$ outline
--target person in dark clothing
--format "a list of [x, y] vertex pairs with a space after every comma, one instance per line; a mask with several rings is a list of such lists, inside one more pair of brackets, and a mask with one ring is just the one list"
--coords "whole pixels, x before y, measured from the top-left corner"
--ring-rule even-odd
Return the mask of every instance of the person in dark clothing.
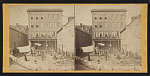
[[24, 53], [25, 59], [25, 61], [29, 61], [27, 59], [26, 53]]
[[19, 49], [13, 49], [13, 56], [17, 57], [19, 53]]
[[14, 42], [14, 47], [13, 52], [13, 56], [17, 57], [19, 52], [19, 49], [17, 49], [16, 42]]
[[88, 59], [88, 61], [91, 61], [90, 56], [89, 54], [91, 53], [87, 53]]

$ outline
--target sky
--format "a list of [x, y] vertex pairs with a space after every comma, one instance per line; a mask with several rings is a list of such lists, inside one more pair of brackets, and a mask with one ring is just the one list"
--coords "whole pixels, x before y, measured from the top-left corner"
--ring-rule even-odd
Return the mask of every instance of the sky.
[[[14, 24], [18, 23], [22, 25], [28, 25], [28, 15], [27, 10], [31, 8], [35, 8], [38, 9], [36, 8], [43, 9], [41, 8], [48, 9], [62, 9], [63, 11], [62, 23], [63, 25], [67, 23], [68, 19], [68, 17], [73, 16], [74, 16], [74, 5], [13, 5], [9, 6], [9, 24], [12, 25], [16, 25]], [[86, 25], [92, 25], [92, 15], [91, 10], [94, 9], [125, 9], [127, 10], [126, 15], [126, 24], [128, 25], [131, 21], [131, 17], [136, 16], [141, 14], [141, 5], [75, 5], [75, 21], [76, 25], [80, 25], [78, 24], [82, 23]]]

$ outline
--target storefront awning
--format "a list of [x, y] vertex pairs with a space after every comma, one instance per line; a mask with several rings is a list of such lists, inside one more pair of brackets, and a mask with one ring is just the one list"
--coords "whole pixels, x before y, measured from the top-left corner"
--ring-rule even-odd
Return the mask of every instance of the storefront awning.
[[18, 48], [20, 53], [30, 52], [31, 51], [30, 46], [25, 46], [23, 47], [17, 47], [17, 50]]
[[42, 45], [38, 43], [34, 43], [36, 44], [35, 45], [40, 46]]
[[98, 43], [98, 45], [103, 46], [104, 46], [106, 45], [102, 43]]
[[94, 52], [94, 46], [92, 45], [93, 46], [81, 47], [84, 53], [85, 52]]

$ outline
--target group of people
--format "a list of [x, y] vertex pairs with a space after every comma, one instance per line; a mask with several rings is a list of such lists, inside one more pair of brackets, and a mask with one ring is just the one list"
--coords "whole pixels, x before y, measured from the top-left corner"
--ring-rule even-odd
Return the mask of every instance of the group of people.
[[41, 56], [43, 61], [45, 57], [45, 55], [48, 55], [54, 58], [54, 59], [65, 58], [69, 58], [73, 56], [73, 54], [71, 52], [59, 49], [55, 49], [51, 47], [43, 47], [35, 45], [32, 47], [31, 48], [31, 55], [34, 56]]
[[72, 58], [73, 57], [73, 53], [72, 53], [68, 51], [58, 49], [54, 51], [54, 54], [56, 54], [56, 57], [59, 58]]

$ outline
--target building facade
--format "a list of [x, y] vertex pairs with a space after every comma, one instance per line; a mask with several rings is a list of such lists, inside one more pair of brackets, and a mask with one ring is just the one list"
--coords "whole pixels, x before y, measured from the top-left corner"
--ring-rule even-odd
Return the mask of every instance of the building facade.
[[10, 50], [15, 48], [16, 47], [20, 47], [27, 46], [29, 44], [28, 41], [28, 35], [25, 33], [16, 29], [16, 28], [9, 26], [9, 46]]
[[37, 43], [43, 44], [41, 45], [41, 49], [44, 49], [44, 47], [48, 46], [48, 49], [56, 49], [56, 44], [57, 42], [56, 37], [56, 33], [58, 29], [62, 26], [62, 14], [63, 10], [59, 9], [28, 9], [27, 12], [28, 12], [29, 28], [29, 40], [30, 40], [32, 44]]
[[[93, 9], [92, 11], [91, 9], [92, 17], [92, 39], [96, 44], [96, 47], [98, 47], [100, 49], [111, 49], [116, 50], [120, 49], [121, 45], [120, 35], [120, 31], [126, 27], [126, 10], [122, 9]], [[106, 44], [102, 47], [103, 46], [98, 46], [97, 44], [100, 43]]]
[[75, 29], [73, 28], [75, 28], [74, 23], [74, 17], [70, 17], [69, 16], [68, 21], [63, 27], [62, 25], [62, 28], [57, 31], [57, 51], [62, 57], [61, 58], [63, 58], [63, 57], [66, 58], [70, 58], [70, 60], [72, 60], [65, 64], [70, 64], [65, 67], [70, 67], [69, 71], [70, 70], [71, 71], [75, 70], [75, 60], [73, 59], [75, 56], [75, 45], [74, 47], [75, 43], [75, 32], [74, 34]]
[[122, 40], [121, 44], [122, 48], [121, 46], [122, 52], [124, 52], [125, 54], [129, 53], [134, 55], [131, 56], [136, 56], [141, 57], [141, 51], [142, 53], [141, 48], [141, 35], [142, 37], [141, 30], [141, 15], [140, 15], [136, 17], [132, 17], [132, 22], [128, 25], [127, 26], [124, 30], [121, 31], [121, 42]]
[[83, 55], [83, 49], [82, 51], [81, 47], [91, 46], [92, 44], [91, 30], [91, 26], [88, 26], [84, 25], [84, 27], [81, 23], [80, 26], [76, 26], [75, 29], [75, 45], [76, 51], [76, 55], [80, 57], [83, 57], [84, 53]]
[[68, 55], [69, 53], [71, 57], [75, 56], [74, 52], [75, 54], [75, 45], [74, 47], [75, 42], [75, 38], [74, 27], [75, 29], [74, 22], [74, 18], [70, 19], [72, 20], [68, 20], [68, 22], [58, 31], [57, 32], [57, 48], [58, 52], [59, 50], [64, 52], [68, 52]]

